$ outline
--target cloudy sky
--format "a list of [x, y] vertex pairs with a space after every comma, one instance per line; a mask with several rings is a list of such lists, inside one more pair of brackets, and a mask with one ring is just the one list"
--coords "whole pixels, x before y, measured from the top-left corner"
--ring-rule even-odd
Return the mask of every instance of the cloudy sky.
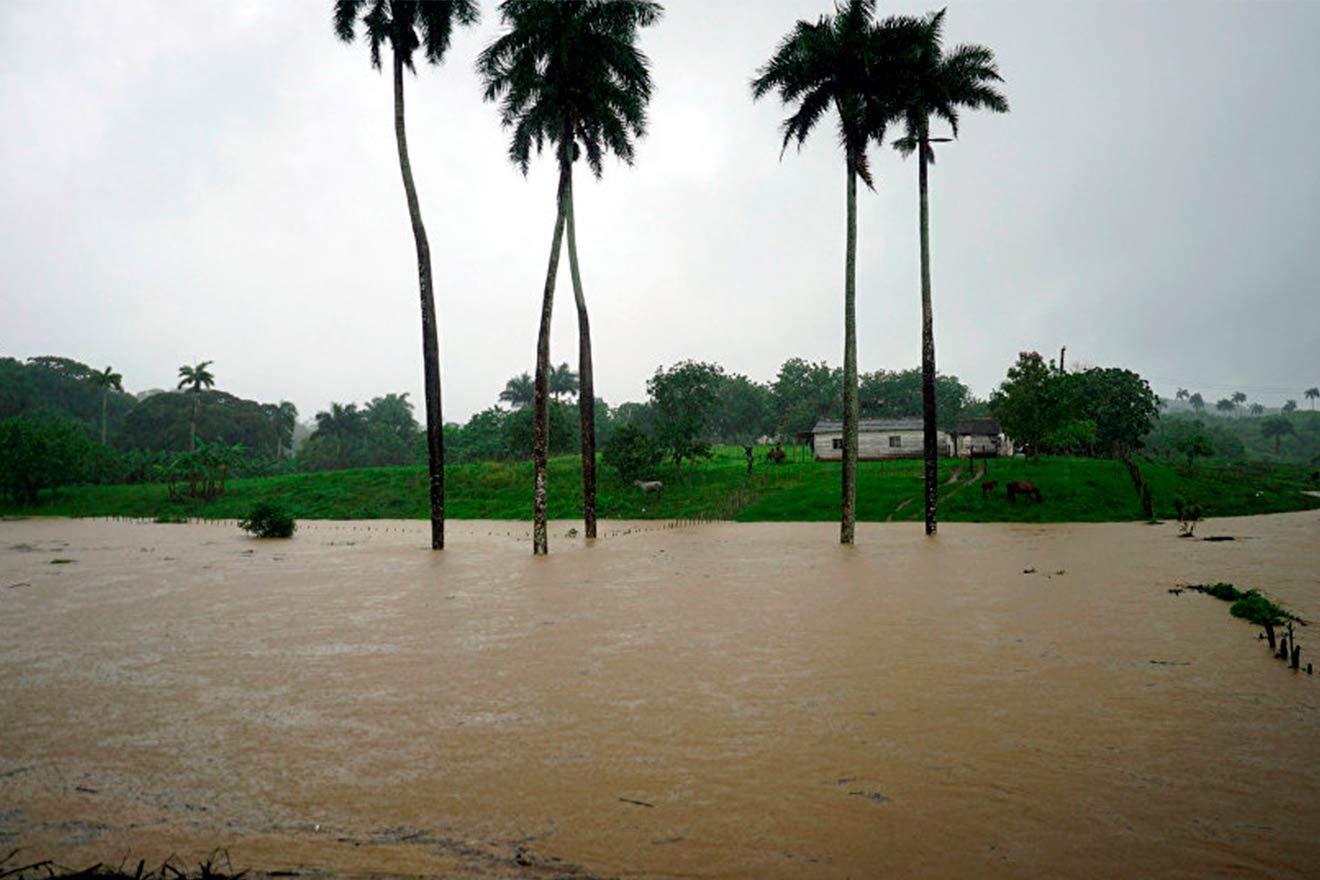
[[[0, 356], [60, 354], [121, 371], [130, 390], [173, 386], [179, 364], [212, 359], [220, 388], [262, 400], [292, 399], [303, 412], [401, 390], [420, 400], [421, 362], [414, 255], [393, 140], [390, 78], [370, 69], [366, 47], [335, 40], [326, 2], [96, 2], [4, 0], [0, 23]], [[1137, 369], [1164, 395], [1183, 385], [1213, 400], [1237, 389], [1271, 405], [1320, 382], [1320, 164], [1317, 160], [1320, 4], [953, 3], [948, 12], [947, 41], [984, 43], [996, 51], [1013, 111], [1008, 116], [969, 116], [932, 171], [932, 250], [939, 366], [987, 395], [1020, 350], [1069, 351], [1068, 361]], [[641, 398], [656, 366], [694, 357], [767, 381], [789, 355], [841, 363], [845, 174], [831, 125], [780, 160], [777, 99], [751, 103], [747, 82], [794, 20], [830, 10], [821, 0], [670, 0], [662, 22], [641, 35], [656, 80], [648, 133], [631, 168], [611, 160], [600, 183], [580, 171], [576, 188], [580, 256], [593, 323], [598, 393], [611, 403]], [[545, 156], [525, 179], [510, 165], [494, 105], [483, 104], [473, 60], [501, 29], [494, 3], [484, 2], [482, 23], [458, 35], [442, 67], [424, 66], [406, 83], [411, 154], [435, 261], [447, 420], [461, 420], [493, 403], [508, 376], [532, 368], [540, 298], [554, 217], [554, 170]], [[916, 166], [888, 150], [876, 157], [877, 191], [860, 194], [858, 285], [861, 369], [914, 367], [919, 361]], [[576, 325], [566, 263], [562, 265], [552, 356], [576, 362]], [[881, 12], [927, 12], [927, 5], [881, 4]]]

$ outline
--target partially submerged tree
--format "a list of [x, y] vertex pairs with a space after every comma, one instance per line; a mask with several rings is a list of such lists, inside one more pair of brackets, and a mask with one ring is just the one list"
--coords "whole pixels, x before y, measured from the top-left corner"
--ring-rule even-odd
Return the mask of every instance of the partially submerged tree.
[[370, 49], [371, 64], [377, 71], [382, 68], [381, 48], [388, 44], [392, 58], [396, 146], [415, 245], [421, 312], [431, 520], [431, 542], [433, 550], [444, 548], [444, 445], [440, 367], [430, 251], [411, 168], [406, 137], [403, 74], [405, 68], [415, 73], [414, 54], [421, 47], [428, 62], [438, 65], [448, 48], [455, 25], [473, 25], [479, 18], [479, 6], [474, 0], [335, 0], [334, 23], [336, 35], [347, 44], [353, 42], [360, 17]]
[[203, 388], [213, 387], [215, 383], [214, 377], [208, 368], [214, 361], [203, 361], [194, 366], [184, 365], [179, 368], [179, 378], [177, 389], [185, 389], [193, 395], [193, 403], [188, 442], [188, 451], [196, 451], [196, 441], [197, 421], [201, 398], [200, 393]]
[[101, 442], [103, 446], [107, 441], [107, 412], [108, 398], [110, 390], [123, 391], [122, 380], [122, 375], [113, 371], [112, 367], [107, 366], [103, 371], [94, 371], [89, 379], [90, 383], [101, 390]]
[[501, 123], [513, 132], [508, 156], [526, 175], [534, 146], [538, 155], [547, 142], [553, 147], [559, 170], [556, 219], [541, 309], [533, 401], [534, 429], [533, 553], [547, 554], [547, 399], [550, 394], [549, 342], [555, 282], [564, 232], [567, 227], [569, 260], [579, 324], [579, 408], [583, 477], [585, 538], [596, 538], [594, 387], [589, 321], [578, 264], [572, 190], [572, 165], [581, 156], [598, 179], [603, 172], [603, 158], [609, 151], [630, 165], [634, 157], [633, 139], [645, 135], [646, 111], [652, 89], [648, 58], [636, 47], [637, 31], [658, 21], [663, 8], [651, 0], [504, 0], [499, 11], [509, 30], [482, 52], [477, 67], [486, 84], [485, 99], [500, 102]]
[[990, 49], [977, 45], [959, 45], [946, 55], [942, 47], [942, 32], [945, 9], [926, 17], [901, 89], [901, 111], [906, 134], [894, 144], [904, 155], [918, 154], [919, 221], [922, 316], [922, 353], [925, 489], [925, 531], [929, 536], [937, 531], [938, 475], [937, 403], [935, 390], [936, 372], [930, 264], [928, 190], [928, 166], [934, 162], [935, 155], [931, 143], [948, 138], [931, 138], [930, 120], [944, 120], [956, 139], [961, 109], [984, 109], [1001, 114], [1008, 111], [1008, 102], [993, 84], [1002, 81]]

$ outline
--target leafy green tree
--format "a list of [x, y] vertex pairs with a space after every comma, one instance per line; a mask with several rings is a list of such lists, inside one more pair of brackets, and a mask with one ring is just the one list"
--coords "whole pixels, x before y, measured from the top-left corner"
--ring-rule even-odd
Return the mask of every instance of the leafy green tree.
[[585, 537], [596, 538], [594, 387], [589, 321], [578, 264], [572, 189], [572, 165], [584, 153], [590, 171], [599, 179], [607, 151], [631, 165], [634, 158], [634, 138], [645, 135], [646, 111], [652, 89], [648, 58], [636, 47], [638, 31], [657, 22], [663, 11], [653, 0], [562, 0], [553, 4], [534, 0], [504, 0], [499, 11], [509, 30], [482, 52], [477, 66], [486, 84], [485, 99], [499, 100], [502, 123], [513, 131], [509, 155], [526, 176], [534, 144], [538, 155], [546, 142], [553, 146], [559, 170], [556, 222], [543, 297], [535, 373], [534, 418], [534, 502], [533, 553], [548, 553], [546, 518], [546, 461], [548, 442], [549, 348], [554, 289], [565, 226], [579, 327], [580, 434], [582, 441]]
[[101, 444], [107, 444], [107, 411], [109, 392], [112, 390], [123, 391], [122, 380], [122, 375], [113, 371], [108, 365], [104, 370], [94, 372], [88, 381], [94, 386], [101, 390]]
[[1099, 439], [1096, 423], [1089, 419], [1079, 419], [1063, 425], [1050, 431], [1042, 440], [1043, 445], [1053, 452], [1061, 454], [1089, 454]]
[[681, 469], [682, 460], [707, 457], [712, 453], [707, 440], [719, 398], [719, 388], [723, 378], [723, 370], [717, 365], [686, 360], [667, 369], [658, 369], [647, 383], [647, 389], [655, 414], [655, 441], [674, 462], [676, 470]]
[[473, 415], [457, 434], [456, 458], [461, 461], [492, 461], [509, 457], [504, 443], [505, 424], [509, 417], [509, 411], [497, 407], [492, 407]]
[[990, 407], [1006, 433], [1031, 455], [1039, 455], [1045, 435], [1058, 425], [1059, 399], [1051, 381], [1053, 370], [1038, 352], [1020, 352], [1018, 360], [1008, 371], [1006, 381], [991, 394]]
[[1249, 409], [1251, 414], [1258, 417], [1263, 414], [1265, 409], [1263, 405], [1259, 403], [1252, 403]]
[[236, 397], [223, 391], [203, 390], [198, 392], [163, 393], [144, 398], [128, 412], [116, 439], [121, 448], [151, 451], [187, 451], [189, 436], [210, 438], [213, 443], [240, 443], [252, 450], [274, 450], [277, 441], [276, 428], [269, 405]]
[[1304, 392], [1304, 396], [1311, 401], [1311, 407], [1314, 412], [1315, 409], [1315, 402], [1317, 398], [1320, 398], [1320, 387], [1311, 387]]
[[1205, 407], [1205, 403], [1201, 394], [1198, 392], [1193, 394], [1189, 398], [1189, 402], [1195, 411], [1199, 413], [1203, 411]]
[[[918, 369], [895, 371], [882, 370], [862, 374], [859, 379], [860, 409], [863, 417], [920, 417], [923, 412], [924, 384], [922, 370]], [[955, 377], [936, 374], [936, 389], [938, 428], [952, 434], [971, 399], [970, 390]]]
[[615, 408], [613, 421], [616, 427], [630, 424], [649, 436], [654, 435], [655, 413], [650, 403], [640, 402], [625, 402]]
[[[930, 264], [928, 190], [928, 166], [934, 162], [933, 142], [948, 139], [930, 137], [931, 119], [946, 121], [956, 139], [961, 111], [984, 109], [999, 113], [1008, 113], [1008, 102], [993, 84], [1002, 81], [990, 49], [977, 45], [961, 45], [946, 54], [941, 44], [945, 9], [925, 18], [900, 90], [900, 110], [906, 134], [894, 143], [903, 155], [918, 154], [919, 215], [922, 304], [922, 349], [925, 491], [925, 531], [929, 536], [937, 531], [938, 484], [938, 458], [936, 372]], [[880, 87], [893, 89], [888, 82]]]
[[1216, 448], [1211, 439], [1205, 431], [1203, 423], [1198, 420], [1183, 429], [1176, 438], [1174, 442], [1174, 449], [1186, 457], [1188, 469], [1193, 468], [1195, 457], [1207, 457], [1215, 454]]
[[1284, 414], [1295, 412], [1298, 408], [1297, 400], [1289, 399], [1284, 404], [1281, 409]]
[[421, 430], [414, 416], [412, 403], [408, 399], [408, 393], [390, 393], [373, 399], [363, 407], [366, 430], [364, 459], [361, 463], [367, 466], [400, 465], [409, 463], [412, 456], [412, 449]]
[[816, 23], [800, 19], [751, 82], [754, 101], [776, 91], [784, 105], [796, 108], [782, 125], [781, 155], [794, 140], [800, 146], [830, 108], [837, 113], [837, 128], [846, 161], [846, 241], [845, 254], [843, 391], [842, 398], [843, 438], [840, 541], [845, 544], [854, 544], [858, 437], [858, 373], [856, 343], [856, 253], [857, 231], [856, 183], [859, 178], [872, 190], [874, 186], [867, 150], [870, 141], [883, 142], [886, 125], [894, 117], [891, 90], [899, 75], [897, 43], [910, 45], [911, 30], [900, 40], [896, 20], [878, 29], [873, 23], [874, 0], [844, 0], [833, 15], [822, 15]]
[[625, 424], [614, 430], [604, 444], [602, 459], [605, 464], [616, 469], [623, 481], [628, 482], [649, 476], [664, 457], [664, 451], [653, 442], [647, 434], [632, 424]]
[[1247, 401], [1247, 395], [1243, 392], [1234, 392], [1231, 398], [1235, 410]]
[[[580, 450], [576, 408], [552, 399], [547, 402], [546, 442], [548, 455], [559, 455], [572, 454]], [[503, 443], [507, 456], [518, 459], [535, 458], [535, 435], [534, 412], [532, 408], [524, 408], [510, 413], [504, 423]]]
[[1187, 388], [1178, 388], [1175, 394], [1175, 399], [1179, 401], [1187, 401], [1191, 395]]
[[40, 489], [50, 489], [84, 480], [87, 475], [87, 464], [95, 452], [94, 445], [80, 426], [61, 418], [19, 416], [0, 421], [0, 487], [7, 489], [21, 502], [35, 505]]
[[424, 392], [427, 429], [432, 549], [444, 548], [444, 441], [440, 367], [430, 251], [409, 159], [406, 135], [403, 69], [415, 72], [414, 53], [422, 47], [428, 63], [439, 64], [448, 48], [455, 25], [474, 25], [480, 16], [476, 0], [334, 0], [334, 24], [336, 35], [347, 44], [354, 41], [359, 17], [369, 44], [372, 68], [382, 69], [381, 50], [388, 43], [392, 60], [396, 146], [415, 245], [421, 311], [424, 370]]
[[197, 436], [197, 424], [201, 399], [200, 392], [205, 388], [210, 388], [214, 386], [215, 382], [213, 374], [208, 369], [213, 361], [203, 361], [194, 366], [184, 365], [179, 368], [179, 380], [177, 388], [181, 390], [186, 388], [188, 393], [192, 394], [192, 414], [190, 424], [188, 443], [188, 451], [195, 451]]
[[832, 369], [824, 362], [809, 362], [794, 356], [782, 364], [771, 387], [771, 403], [777, 434], [785, 441], [794, 440], [799, 433], [811, 430], [820, 419], [838, 416], [841, 411], [843, 396], [843, 372], [836, 368]]
[[296, 407], [292, 402], [282, 401], [272, 409], [272, 421], [275, 429], [276, 437], [275, 449], [277, 458], [283, 457], [285, 450], [292, 452], [298, 412]]
[[1097, 368], [1089, 369], [1079, 374], [1060, 374], [1059, 378], [1076, 384], [1078, 397], [1071, 401], [1079, 414], [1094, 420], [1098, 440], [1105, 448], [1118, 455], [1140, 447], [1142, 437], [1149, 433], [1158, 415], [1157, 397], [1146, 381], [1133, 371], [1117, 368]]
[[1225, 398], [1219, 400], [1216, 404], [1216, 409], [1221, 412], [1234, 412], [1236, 409], [1236, 405], [1232, 399]]
[[746, 445], [754, 444], [758, 438], [767, 433], [771, 393], [767, 387], [751, 380], [743, 374], [723, 375], [717, 390], [717, 404], [712, 415], [711, 426], [714, 436], [724, 442]]
[[1286, 436], [1295, 436], [1295, 429], [1291, 421], [1281, 416], [1274, 416], [1264, 420], [1261, 424], [1262, 437], [1274, 440], [1275, 453], [1276, 457], [1280, 455], [1282, 438]]
[[534, 398], [535, 387], [534, 382], [530, 374], [525, 372], [508, 380], [504, 388], [499, 395], [499, 400], [508, 403], [515, 408], [520, 408], [531, 404]]

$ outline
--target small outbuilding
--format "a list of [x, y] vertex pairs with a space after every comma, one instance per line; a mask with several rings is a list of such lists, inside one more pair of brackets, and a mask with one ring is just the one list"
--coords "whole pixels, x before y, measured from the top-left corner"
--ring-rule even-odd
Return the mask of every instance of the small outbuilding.
[[1001, 424], [994, 418], [961, 419], [957, 424], [956, 429], [958, 456], [972, 458], [1013, 456], [1014, 452], [1012, 441], [1003, 433]]
[[[859, 460], [878, 460], [922, 457], [924, 433], [922, 419], [860, 419], [858, 436]], [[842, 421], [820, 420], [812, 431], [814, 456], [817, 461], [842, 460], [843, 444]], [[952, 440], [946, 432], [941, 431], [936, 433], [940, 457], [950, 457], [953, 452]]]

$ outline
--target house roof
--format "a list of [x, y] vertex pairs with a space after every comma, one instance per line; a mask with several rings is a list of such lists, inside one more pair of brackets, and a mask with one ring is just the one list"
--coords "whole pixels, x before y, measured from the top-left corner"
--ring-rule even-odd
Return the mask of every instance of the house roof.
[[[918, 418], [908, 418], [904, 419], [859, 419], [859, 432], [908, 431], [923, 429], [923, 421]], [[820, 420], [815, 426], [812, 433], [817, 434], [842, 433], [842, 421]]]
[[997, 436], [1002, 433], [1002, 428], [998, 420], [992, 418], [962, 419], [957, 424], [956, 432], [961, 435], [988, 435]]

